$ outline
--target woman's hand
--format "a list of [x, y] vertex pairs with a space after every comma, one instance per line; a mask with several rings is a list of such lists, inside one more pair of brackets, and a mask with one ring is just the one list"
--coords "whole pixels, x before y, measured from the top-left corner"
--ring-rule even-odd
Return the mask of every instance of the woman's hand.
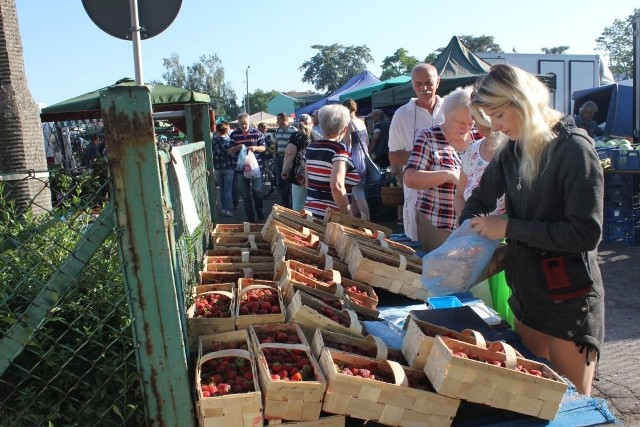
[[289, 177], [289, 172], [283, 170], [283, 173], [282, 171], [281, 176], [283, 180], [287, 180]]
[[506, 234], [508, 219], [497, 215], [487, 215], [489, 216], [476, 217], [469, 219], [471, 228], [480, 235], [491, 240], [499, 240], [504, 238]]

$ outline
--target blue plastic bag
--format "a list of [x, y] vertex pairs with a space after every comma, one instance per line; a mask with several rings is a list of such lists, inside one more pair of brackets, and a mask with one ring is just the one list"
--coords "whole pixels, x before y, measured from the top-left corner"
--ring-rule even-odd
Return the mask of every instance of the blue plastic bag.
[[462, 292], [467, 292], [472, 286], [476, 284], [481, 275], [489, 264], [495, 250], [499, 244], [501, 240], [490, 240], [481, 236], [472, 230], [468, 220], [454, 231], [440, 247], [424, 256], [423, 260], [422, 283], [431, 296], [442, 296]]

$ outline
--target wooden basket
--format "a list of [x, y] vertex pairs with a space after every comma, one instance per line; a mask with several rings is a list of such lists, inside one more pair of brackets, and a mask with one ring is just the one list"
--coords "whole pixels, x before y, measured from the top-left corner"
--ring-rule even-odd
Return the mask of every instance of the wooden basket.
[[334, 257], [328, 254], [321, 254], [316, 250], [290, 242], [286, 242], [278, 236], [272, 243], [273, 257], [276, 263], [276, 271], [278, 267], [278, 264], [284, 260], [295, 260], [305, 264], [313, 265], [324, 270], [330, 270], [334, 269], [340, 272], [341, 276], [350, 276], [347, 265], [343, 262], [338, 257]]
[[400, 206], [404, 204], [404, 189], [401, 187], [381, 187], [381, 198], [383, 205], [388, 206]]
[[222, 247], [220, 248], [207, 250], [204, 255], [205, 262], [207, 257], [224, 256], [245, 256], [244, 253], [248, 253], [247, 257], [258, 256], [268, 256], [272, 254], [269, 248], [263, 249], [254, 249], [246, 247]]
[[345, 427], [346, 423], [346, 417], [339, 415], [321, 415], [319, 419], [311, 421], [288, 421], [276, 419], [265, 420], [265, 426], [278, 427]]
[[[195, 383], [197, 390], [199, 419], [202, 426], [223, 427], [233, 426], [246, 427], [259, 427], [263, 425], [262, 400], [257, 378], [258, 374], [253, 354], [248, 350], [224, 350], [201, 355], [197, 362]], [[203, 397], [201, 390], [201, 366], [209, 360], [224, 357], [241, 357], [247, 360], [251, 365], [254, 378], [255, 391], [221, 396]]]
[[[326, 381], [318, 364], [312, 356], [308, 347], [303, 345], [271, 344], [260, 344], [256, 346], [258, 350], [256, 355], [257, 359], [258, 376], [263, 396], [265, 419], [276, 419], [308, 421], [319, 420], [324, 393], [326, 389]], [[272, 380], [266, 358], [262, 350], [268, 347], [273, 348], [295, 349], [304, 351], [314, 370], [315, 381], [290, 381]]]
[[421, 264], [419, 268], [420, 272], [407, 270], [409, 264], [414, 271], [418, 269], [417, 264], [407, 261], [407, 257], [401, 254], [390, 251], [370, 249], [350, 238], [345, 238], [350, 240], [350, 247], [346, 260], [353, 279], [377, 287], [421, 301], [425, 301], [429, 294], [422, 284], [421, 275]]
[[[309, 295], [299, 291], [296, 291], [287, 307], [287, 321], [297, 323], [301, 326], [307, 337], [312, 337], [316, 328], [332, 331], [357, 337], [361, 337], [363, 332], [363, 327], [361, 322], [357, 319], [357, 315], [353, 311], [345, 309], [341, 310], [337, 310], [325, 304], [321, 301]], [[334, 321], [318, 312], [322, 307], [327, 307], [332, 313], [348, 323], [349, 327]]]
[[247, 248], [257, 249], [264, 248], [268, 249], [271, 245], [267, 242], [264, 242], [260, 234], [256, 235], [250, 234], [249, 235], [231, 236], [216, 236], [212, 237], [212, 244], [214, 249], [223, 248]]
[[270, 215], [275, 219], [289, 226], [296, 225], [305, 227], [311, 230], [318, 235], [323, 235], [325, 230], [325, 225], [322, 220], [314, 218], [310, 212], [306, 210], [296, 211], [289, 209], [279, 205], [273, 205], [272, 210]]
[[[247, 329], [250, 325], [257, 324], [263, 324], [284, 322], [285, 318], [285, 306], [282, 297], [282, 293], [278, 286], [277, 282], [261, 280], [241, 278], [238, 282], [237, 293], [237, 298], [235, 316], [235, 323], [236, 329]], [[254, 289], [266, 289], [272, 289], [277, 291], [278, 306], [280, 307], [280, 312], [276, 313], [254, 314], [241, 314], [240, 311], [242, 304], [246, 298], [246, 293]]]
[[299, 325], [292, 323], [283, 323], [261, 324], [251, 325], [249, 328], [250, 339], [255, 350], [257, 351], [256, 345], [257, 346], [264, 343], [274, 343], [279, 342], [274, 340], [268, 341], [266, 339], [273, 336], [279, 332], [283, 332], [287, 334], [297, 336], [299, 343], [310, 349], [309, 343]]
[[238, 268], [246, 267], [251, 268], [255, 266], [259, 269], [266, 264], [273, 264], [273, 256], [257, 256], [251, 257], [249, 253], [245, 252], [242, 256], [209, 256], [205, 257], [205, 262], [203, 266], [203, 271], [232, 271]]
[[462, 332], [457, 332], [443, 327], [419, 320], [410, 315], [407, 318], [405, 325], [406, 332], [401, 345], [401, 351], [409, 366], [416, 369], [424, 369], [425, 364], [434, 344], [436, 335], [446, 336], [477, 345], [481, 347], [487, 347], [482, 335], [469, 329]]
[[[440, 395], [432, 391], [408, 387], [409, 383], [421, 383], [430, 386], [422, 371], [403, 367], [395, 362], [383, 360], [375, 360], [345, 353], [323, 350], [320, 359], [320, 364], [328, 382], [322, 409], [327, 412], [347, 415], [359, 419], [374, 420], [383, 424], [397, 426], [450, 426], [460, 404], [460, 400]], [[338, 372], [337, 364], [368, 369], [377, 372], [382, 372], [393, 378], [394, 383], [386, 382], [347, 375]]]
[[[281, 263], [275, 277], [279, 284], [280, 289], [283, 291], [285, 302], [289, 303], [293, 294], [296, 289], [303, 289], [307, 292], [319, 298], [334, 296], [340, 298], [344, 295], [343, 290], [340, 273], [335, 270], [321, 270], [310, 265], [301, 263], [294, 260], [291, 260]], [[308, 277], [299, 271], [303, 271], [322, 279], [322, 281], [314, 278]]]
[[337, 223], [329, 223], [325, 234], [324, 241], [335, 248], [339, 256], [344, 259], [349, 249], [347, 243], [344, 239], [348, 237], [373, 249], [389, 249], [410, 256], [415, 256], [416, 252], [415, 249], [392, 240], [381, 231], [359, 230]]
[[[501, 342], [495, 342], [486, 349], [450, 338], [437, 336], [424, 370], [435, 388], [440, 394], [540, 418], [550, 420], [554, 419], [559, 409], [563, 396], [567, 389], [567, 383], [545, 364], [518, 357], [511, 347]], [[453, 354], [460, 351], [487, 360], [504, 362], [507, 367], [502, 367], [476, 360], [460, 357]], [[545, 374], [548, 378], [539, 377], [531, 374], [518, 371], [517, 366], [522, 366], [528, 369], [535, 369]]]
[[271, 214], [267, 219], [265, 223], [261, 232], [262, 237], [264, 241], [272, 242], [277, 232], [276, 225], [280, 228], [288, 231], [292, 233], [297, 233], [302, 236], [307, 236], [311, 234], [311, 230], [304, 226], [294, 223], [286, 223], [276, 219], [275, 220]]
[[386, 236], [390, 236], [394, 232], [390, 228], [359, 218], [354, 217], [348, 214], [342, 213], [333, 209], [328, 209], [324, 218], [324, 224], [327, 225], [331, 222], [342, 224], [358, 230], [363, 230], [367, 229], [372, 231], [382, 231]]
[[215, 318], [195, 317], [195, 301], [191, 304], [187, 311], [187, 324], [190, 348], [196, 351], [198, 344], [199, 336], [209, 335], [214, 333], [232, 331], [235, 329], [235, 320], [233, 316], [235, 308], [235, 292], [233, 283], [219, 285], [210, 285], [212, 288], [206, 288], [202, 286], [195, 287], [200, 290], [194, 297], [211, 293], [225, 295], [231, 297], [230, 314], [228, 317]]
[[388, 355], [388, 348], [382, 339], [373, 335], [368, 335], [363, 338], [359, 338], [327, 330], [316, 329], [311, 345], [313, 353], [319, 359], [322, 353], [325, 348], [376, 359], [386, 360]]
[[212, 237], [223, 236], [233, 237], [234, 236], [259, 235], [262, 229], [263, 225], [261, 224], [254, 224], [247, 222], [240, 224], [216, 224], [211, 234]]

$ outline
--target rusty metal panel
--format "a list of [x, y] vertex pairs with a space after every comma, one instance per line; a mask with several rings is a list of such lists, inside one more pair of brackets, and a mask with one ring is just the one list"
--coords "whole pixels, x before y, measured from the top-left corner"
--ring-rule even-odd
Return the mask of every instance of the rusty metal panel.
[[121, 251], [124, 262], [125, 282], [128, 290], [135, 338], [139, 347], [138, 363], [142, 372], [147, 421], [151, 425], [186, 426], [195, 424], [181, 319], [179, 302], [171, 261], [171, 250], [168, 237], [171, 212], [163, 201], [160, 171], [158, 166], [149, 89], [143, 86], [109, 88], [100, 92], [101, 107], [105, 128], [106, 149], [110, 159], [117, 224], [121, 231]]

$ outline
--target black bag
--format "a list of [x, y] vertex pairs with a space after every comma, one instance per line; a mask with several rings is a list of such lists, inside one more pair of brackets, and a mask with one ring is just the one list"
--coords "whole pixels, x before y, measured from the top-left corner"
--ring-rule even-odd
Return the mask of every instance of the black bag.
[[593, 280], [589, 264], [588, 255], [586, 252], [576, 253], [563, 253], [543, 251], [539, 257], [541, 272], [541, 283], [546, 294], [555, 301], [561, 301], [586, 295], [590, 291], [593, 284]]
[[[362, 184], [379, 184], [382, 178], [382, 174], [378, 166], [371, 158], [362, 142], [356, 127], [352, 120], [351, 125], [355, 130], [351, 132], [352, 142], [352, 160], [360, 175]], [[365, 171], [361, 171], [362, 167]]]

